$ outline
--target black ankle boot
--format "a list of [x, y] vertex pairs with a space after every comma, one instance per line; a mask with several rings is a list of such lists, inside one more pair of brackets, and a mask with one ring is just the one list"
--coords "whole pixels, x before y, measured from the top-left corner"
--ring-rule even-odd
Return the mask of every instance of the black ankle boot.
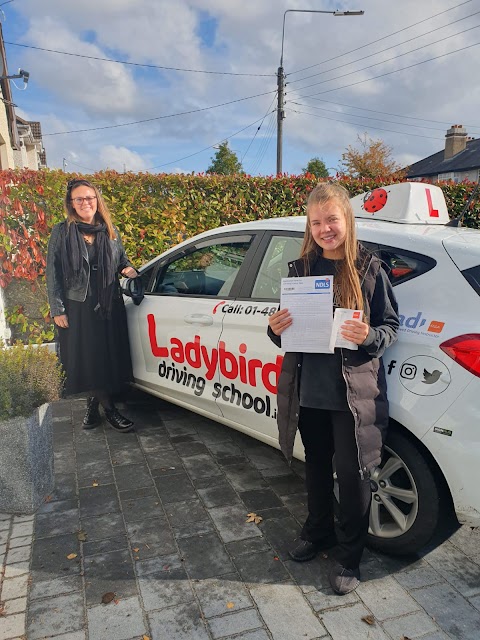
[[132, 430], [133, 426], [133, 422], [121, 415], [115, 407], [109, 409], [105, 409], [105, 415], [107, 420], [114, 430], [121, 432], [128, 432]]
[[83, 420], [83, 429], [89, 430], [93, 428], [99, 424], [101, 420], [99, 409], [99, 400], [95, 397], [87, 397], [87, 406], [85, 416]]

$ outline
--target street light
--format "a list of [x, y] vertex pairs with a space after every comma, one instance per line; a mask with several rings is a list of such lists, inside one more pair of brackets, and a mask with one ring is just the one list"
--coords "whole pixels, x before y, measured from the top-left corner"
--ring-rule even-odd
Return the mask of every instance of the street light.
[[278, 100], [277, 107], [277, 175], [282, 173], [283, 128], [283, 119], [285, 118], [284, 107], [284, 99], [285, 77], [283, 66], [284, 36], [285, 34], [285, 22], [286, 14], [290, 12], [315, 13], [328, 14], [336, 16], [357, 16], [364, 15], [364, 10], [354, 11], [335, 11], [313, 10], [289, 9], [284, 12], [283, 22], [280, 65], [277, 72]]

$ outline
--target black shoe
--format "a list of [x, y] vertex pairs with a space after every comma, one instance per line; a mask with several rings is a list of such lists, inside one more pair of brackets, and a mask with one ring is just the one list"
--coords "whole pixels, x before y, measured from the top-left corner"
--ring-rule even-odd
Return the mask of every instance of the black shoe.
[[353, 569], [347, 569], [337, 563], [330, 572], [329, 579], [330, 584], [335, 593], [341, 595], [345, 595], [356, 589], [360, 584], [360, 573], [359, 568]]
[[87, 397], [87, 407], [84, 419], [83, 420], [83, 429], [88, 430], [93, 428], [99, 424], [101, 420], [101, 417], [99, 409], [99, 402], [97, 398], [93, 397]]
[[105, 409], [105, 415], [107, 420], [114, 430], [121, 432], [130, 432], [133, 428], [133, 422], [121, 415], [115, 407], [111, 409]]
[[300, 540], [289, 552], [290, 557], [297, 562], [305, 562], [314, 558], [320, 552], [334, 547], [337, 543], [335, 536], [331, 536], [317, 543], [314, 543], [300, 539]]

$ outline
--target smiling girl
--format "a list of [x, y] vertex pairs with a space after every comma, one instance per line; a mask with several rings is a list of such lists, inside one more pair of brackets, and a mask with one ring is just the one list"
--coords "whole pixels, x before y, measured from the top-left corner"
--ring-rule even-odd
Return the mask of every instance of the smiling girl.
[[[308, 514], [299, 539], [289, 552], [292, 559], [299, 562], [311, 560], [322, 550], [333, 548], [337, 562], [330, 572], [330, 584], [335, 592], [343, 595], [355, 589], [361, 580], [359, 567], [368, 531], [371, 491], [369, 478], [371, 470], [380, 464], [382, 448], [388, 424], [388, 404], [382, 355], [387, 347], [395, 342], [399, 323], [396, 302], [391, 285], [379, 259], [357, 242], [354, 216], [347, 191], [341, 185], [321, 183], [310, 194], [307, 204], [307, 224], [300, 258], [289, 264], [289, 277], [334, 275], [334, 307], [363, 310], [365, 320], [348, 320], [341, 327], [342, 336], [359, 346], [358, 350], [335, 349], [335, 353], [285, 353], [278, 385], [278, 421], [280, 445], [287, 459], [291, 459], [295, 435], [298, 427], [304, 444]], [[281, 347], [281, 333], [294, 322], [287, 309], [281, 309], [269, 318], [269, 335], [276, 345]], [[339, 493], [339, 522], [336, 532], [334, 524], [333, 477], [332, 461], [334, 454]]]

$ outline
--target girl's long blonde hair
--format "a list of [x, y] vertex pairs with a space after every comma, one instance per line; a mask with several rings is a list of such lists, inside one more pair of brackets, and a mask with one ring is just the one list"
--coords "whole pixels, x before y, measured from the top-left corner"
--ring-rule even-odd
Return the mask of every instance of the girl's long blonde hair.
[[116, 239], [116, 236], [110, 213], [106, 204], [100, 192], [96, 186], [87, 180], [83, 179], [75, 179], [68, 182], [64, 203], [64, 208], [68, 227], [73, 222], [83, 222], [77, 214], [72, 204], [72, 198], [71, 196], [72, 190], [80, 186], [85, 186], [94, 190], [97, 200], [97, 210], [95, 216], [97, 222], [101, 221], [105, 222], [109, 238], [113, 240]]
[[307, 203], [307, 221], [304, 239], [299, 257], [304, 258], [307, 276], [309, 271], [308, 254], [319, 251], [319, 247], [312, 236], [309, 215], [313, 206], [325, 204], [333, 200], [338, 204], [344, 213], [346, 224], [346, 236], [344, 245], [345, 257], [340, 268], [335, 277], [338, 288], [340, 303], [343, 308], [363, 310], [364, 305], [359, 276], [356, 264], [358, 257], [358, 246], [356, 235], [354, 214], [350, 201], [348, 192], [342, 185], [329, 183], [320, 183], [310, 193]]

